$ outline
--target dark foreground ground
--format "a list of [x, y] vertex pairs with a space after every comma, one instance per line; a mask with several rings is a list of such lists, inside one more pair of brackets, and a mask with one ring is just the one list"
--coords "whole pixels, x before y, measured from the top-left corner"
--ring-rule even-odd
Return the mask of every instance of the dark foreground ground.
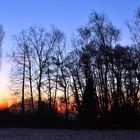
[[0, 129], [0, 140], [140, 140], [140, 131], [138, 130], [109, 130], [105, 131], [91, 130], [75, 130], [57, 129], [33, 129], [15, 128], [17, 129], [11, 128], [3, 128], [5, 129]]

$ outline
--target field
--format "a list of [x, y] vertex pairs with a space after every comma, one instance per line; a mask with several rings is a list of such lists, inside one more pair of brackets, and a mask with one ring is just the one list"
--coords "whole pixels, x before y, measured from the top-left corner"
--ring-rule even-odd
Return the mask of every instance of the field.
[[75, 130], [53, 129], [17, 129], [18, 128], [14, 129], [4, 128], [6, 129], [0, 129], [0, 140], [139, 140], [140, 138], [140, 131], [138, 130], [109, 130], [105, 131], [89, 130]]

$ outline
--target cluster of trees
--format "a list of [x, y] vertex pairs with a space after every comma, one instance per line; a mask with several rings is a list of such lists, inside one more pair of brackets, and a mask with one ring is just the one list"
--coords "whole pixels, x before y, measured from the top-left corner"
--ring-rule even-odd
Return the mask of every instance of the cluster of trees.
[[65, 112], [65, 117], [67, 118], [71, 109], [78, 113], [79, 118], [89, 121], [97, 119], [98, 117], [105, 116], [112, 111], [131, 109], [137, 114], [139, 111], [139, 106], [140, 74], [140, 13], [138, 10], [134, 23], [127, 25], [130, 30], [132, 37], [132, 45], [124, 46], [119, 44], [120, 36], [120, 32], [109, 20], [105, 15], [94, 12], [91, 13], [88, 23], [77, 30], [77, 36], [71, 40], [71, 51], [67, 51], [67, 46], [64, 33], [53, 26], [50, 31], [39, 27], [30, 27], [29, 29], [22, 31], [19, 35], [15, 36], [15, 47], [10, 57], [10, 58], [13, 63], [11, 74], [12, 88], [16, 96], [21, 98], [21, 112], [24, 114], [27, 110], [26, 104], [29, 100], [28, 109], [32, 112], [36, 112], [41, 113], [45, 110], [51, 113], [54, 109], [58, 109], [58, 105], [63, 105], [63, 112]]

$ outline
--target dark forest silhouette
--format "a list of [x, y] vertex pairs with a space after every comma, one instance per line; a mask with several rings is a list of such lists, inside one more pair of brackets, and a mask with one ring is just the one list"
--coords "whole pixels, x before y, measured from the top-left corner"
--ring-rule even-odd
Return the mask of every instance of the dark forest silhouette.
[[132, 41], [131, 45], [124, 46], [119, 43], [121, 38], [120, 32], [103, 13], [91, 12], [88, 23], [77, 30], [77, 36], [72, 38], [70, 49], [67, 47], [65, 34], [57, 28], [53, 27], [49, 30], [39, 27], [31, 27], [27, 30], [23, 30], [19, 35], [14, 36], [15, 46], [12, 53], [9, 56], [13, 64], [11, 72], [11, 89], [16, 97], [20, 99], [18, 104], [15, 104], [8, 109], [0, 112], [0, 118], [8, 121], [6, 124], [12, 125], [19, 124], [19, 126], [24, 126], [55, 127], [80, 127], [89, 126], [95, 128], [140, 128], [140, 110], [139, 106], [140, 88], [140, 11], [138, 10], [134, 19], [134, 22], [127, 24], [131, 34]]

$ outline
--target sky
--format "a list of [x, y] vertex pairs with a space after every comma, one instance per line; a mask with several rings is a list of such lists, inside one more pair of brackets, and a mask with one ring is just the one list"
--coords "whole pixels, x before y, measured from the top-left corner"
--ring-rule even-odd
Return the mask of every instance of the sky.
[[137, 9], [140, 5], [140, 0], [0, 0], [0, 22], [3, 26], [5, 31], [5, 36], [2, 47], [3, 52], [2, 65], [0, 73], [0, 102], [7, 99], [11, 98], [8, 86], [9, 84], [9, 75], [11, 67], [10, 63], [7, 57], [7, 53], [11, 53], [10, 52], [14, 45], [13, 37], [11, 36], [19, 34], [23, 29], [27, 29], [28, 27], [37, 25], [38, 26], [44, 27], [48, 29], [53, 25], [65, 32], [68, 42], [72, 36], [76, 31], [77, 28], [87, 23], [89, 15], [93, 10], [101, 13], [105, 13], [114, 25], [121, 30], [121, 37], [122, 39], [120, 43], [125, 44], [129, 43], [130, 37], [129, 31], [126, 25], [126, 22], [132, 19]]

